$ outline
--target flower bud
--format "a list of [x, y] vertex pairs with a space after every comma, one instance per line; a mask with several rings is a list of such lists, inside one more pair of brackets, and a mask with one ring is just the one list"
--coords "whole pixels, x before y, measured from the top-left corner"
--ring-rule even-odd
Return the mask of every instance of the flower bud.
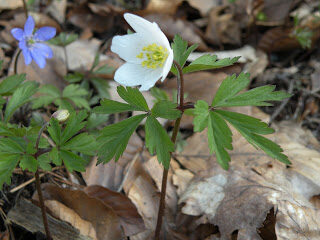
[[68, 119], [69, 115], [70, 115], [68, 110], [62, 109], [63, 110], [59, 110], [53, 113], [52, 116], [54, 118], [61, 122], [62, 122]]

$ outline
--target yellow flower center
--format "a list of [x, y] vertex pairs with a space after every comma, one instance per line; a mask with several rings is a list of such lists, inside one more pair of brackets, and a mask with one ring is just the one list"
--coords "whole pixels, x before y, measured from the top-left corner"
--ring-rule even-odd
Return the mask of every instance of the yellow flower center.
[[154, 43], [152, 44], [151, 44], [142, 48], [142, 52], [136, 56], [139, 59], [143, 59], [143, 61], [141, 63], [142, 66], [145, 67], [153, 69], [155, 69], [163, 66], [168, 56], [168, 50], [164, 47]]

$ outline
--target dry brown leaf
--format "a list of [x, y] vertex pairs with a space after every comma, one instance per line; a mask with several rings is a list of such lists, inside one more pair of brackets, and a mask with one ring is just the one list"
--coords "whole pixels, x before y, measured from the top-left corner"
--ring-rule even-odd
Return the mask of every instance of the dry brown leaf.
[[177, 8], [181, 3], [184, 0], [150, 0], [146, 8], [146, 9], [143, 10], [144, 13], [159, 13], [172, 15], [176, 13]]
[[67, 0], [60, 0], [58, 1], [52, 1], [52, 3], [46, 8], [46, 12], [48, 13], [61, 24], [63, 24], [65, 20], [67, 5]]
[[[98, 240], [105, 240], [113, 239], [117, 240], [123, 238], [126, 234], [130, 235], [139, 232], [143, 229], [143, 223], [141, 218], [137, 212], [134, 206], [127, 197], [119, 193], [107, 189], [100, 186], [90, 186], [85, 188], [84, 191], [76, 190], [64, 189], [54, 185], [44, 184], [43, 187], [43, 191], [45, 200], [54, 200], [59, 202], [72, 210], [84, 220], [90, 222], [94, 228]], [[71, 222], [75, 220], [75, 216], [71, 211], [71, 216], [64, 216], [64, 219], [70, 218]], [[133, 224], [137, 225], [133, 229]], [[38, 196], [34, 196], [35, 200]], [[87, 229], [91, 229], [89, 225]], [[56, 207], [55, 210], [60, 210]]]
[[161, 14], [148, 14], [143, 17], [152, 22], [156, 22], [164, 33], [170, 38], [172, 38], [177, 34], [179, 34], [186, 42], [187, 40], [189, 44], [195, 44], [195, 43], [199, 44], [199, 45], [198, 49], [202, 51], [208, 51], [209, 49], [205, 42], [203, 41], [202, 36], [202, 32], [191, 22], [186, 21], [181, 19], [175, 18], [169, 15]]
[[210, 11], [209, 17], [209, 21], [208, 25], [206, 29], [205, 36], [207, 40], [216, 45], [228, 44], [241, 45], [241, 34], [240, 23], [234, 19], [233, 7], [225, 6], [222, 6], [214, 8]]
[[221, 1], [219, 0], [188, 0], [187, 2], [193, 7], [199, 10], [202, 16], [207, 16], [210, 11], [213, 7], [219, 6], [221, 3]]
[[128, 236], [134, 235], [144, 230], [145, 230], [144, 222], [138, 213], [137, 210], [130, 200], [130, 199], [120, 193], [114, 192], [101, 186], [96, 185], [92, 186], [89, 186], [84, 189], [88, 196], [98, 199], [105, 205], [111, 208], [115, 213], [119, 217], [120, 223], [123, 228], [125, 235]]
[[142, 150], [143, 142], [137, 134], [133, 134], [128, 143], [127, 147], [122, 156], [117, 162], [113, 161], [113, 160], [106, 164], [101, 164], [97, 165], [97, 158], [94, 158], [91, 162], [86, 168], [86, 172], [82, 174], [88, 186], [93, 185], [99, 185], [116, 191], [122, 186], [124, 179], [127, 174], [128, 169], [131, 170], [132, 166], [130, 166], [135, 159], [140, 157], [138, 153]]
[[[316, 239], [320, 232], [320, 220], [317, 216], [320, 212], [308, 201], [311, 197], [319, 193], [320, 189], [319, 180], [320, 153], [310, 148], [320, 147], [310, 132], [306, 131], [295, 125], [284, 121], [281, 125], [275, 126], [278, 130], [270, 137], [283, 147], [293, 165], [289, 169], [283, 164], [271, 159], [267, 155], [248, 144], [238, 133], [234, 133], [233, 141], [235, 150], [231, 152], [232, 163], [229, 171], [223, 171], [211, 157], [213, 167], [207, 166], [197, 178], [193, 180], [178, 202], [185, 204], [182, 209], [183, 213], [195, 216], [205, 216], [209, 222], [218, 226], [223, 239], [231, 239], [231, 234], [238, 229], [238, 239], [260, 239], [257, 229], [261, 227], [270, 209], [274, 208], [276, 213], [276, 228], [277, 239], [285, 240], [290, 239]], [[204, 141], [203, 145], [208, 145]]]
[[46, 200], [45, 203], [46, 207], [49, 209], [53, 216], [61, 220], [69, 223], [74, 227], [79, 230], [81, 235], [87, 236], [95, 240], [97, 240], [96, 232], [94, 228], [90, 222], [88, 221], [83, 220], [75, 211], [67, 207], [63, 204], [58, 201], [54, 200]]

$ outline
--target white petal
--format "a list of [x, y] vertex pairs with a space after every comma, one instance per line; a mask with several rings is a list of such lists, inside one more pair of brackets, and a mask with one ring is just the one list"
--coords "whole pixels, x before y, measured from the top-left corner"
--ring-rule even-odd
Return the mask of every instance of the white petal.
[[114, 78], [117, 82], [125, 86], [136, 86], [141, 85], [140, 91], [144, 91], [148, 90], [155, 85], [156, 82], [158, 81], [162, 74], [162, 68], [155, 69], [151, 69], [143, 67], [140, 65], [132, 63], [124, 63], [116, 72]]
[[122, 36], [115, 36], [112, 41], [111, 50], [112, 51], [117, 54], [123, 59], [128, 62], [135, 63], [141, 63], [141, 59], [137, 58], [136, 56], [140, 53], [141, 53], [143, 47], [148, 45], [148, 42], [146, 42], [142, 35], [135, 33], [134, 34], [130, 34]]
[[145, 19], [136, 15], [128, 13], [125, 13], [124, 16], [125, 19], [129, 24], [135, 31], [137, 33], [144, 35], [144, 39], [149, 42], [164, 46], [168, 49], [170, 48], [170, 45], [168, 40], [164, 33], [161, 30], [158, 25], [154, 22], [152, 23]]
[[173, 51], [171, 48], [169, 50], [168, 48], [169, 54], [163, 68], [162, 72], [162, 76], [161, 81], [164, 81], [168, 74], [172, 66], [174, 56]]

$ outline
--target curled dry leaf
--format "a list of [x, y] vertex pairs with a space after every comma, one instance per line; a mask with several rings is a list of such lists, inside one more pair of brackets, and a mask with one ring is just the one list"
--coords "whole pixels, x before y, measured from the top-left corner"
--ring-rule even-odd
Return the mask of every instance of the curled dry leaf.
[[[73, 211], [63, 211], [62, 214], [68, 216], [63, 216], [64, 219], [70, 219], [71, 224], [75, 222], [78, 215], [83, 220], [91, 223], [87, 228], [89, 234], [94, 235], [90, 229], [91, 224], [92, 225], [98, 240], [117, 240], [122, 238], [142, 231], [143, 229], [143, 221], [137, 212], [135, 207], [127, 197], [119, 193], [107, 189], [100, 186], [90, 186], [85, 188], [84, 191], [80, 190], [76, 190], [64, 189], [54, 185], [44, 184], [43, 186], [43, 191], [45, 200], [54, 200], [59, 202]], [[50, 210], [60, 211], [61, 215], [61, 210], [55, 206], [55, 208]], [[73, 226], [79, 226], [79, 223], [78, 223]], [[37, 200], [37, 195], [33, 197]], [[82, 221], [81, 223], [86, 223]]]
[[[181, 212], [189, 215], [198, 216], [205, 216], [209, 222], [218, 226], [222, 237], [230, 240], [232, 232], [239, 230], [238, 239], [261, 239], [258, 229], [262, 226], [270, 210], [275, 209], [276, 220], [275, 231], [278, 239], [282, 240], [293, 239], [317, 239], [320, 233], [320, 222], [319, 218], [320, 210], [315, 208], [309, 201], [312, 196], [320, 194], [320, 178], [318, 174], [320, 164], [320, 153], [312, 148], [319, 149], [319, 145], [310, 132], [304, 130], [292, 123], [284, 122], [280, 125], [275, 125], [277, 132], [270, 137], [282, 146], [293, 165], [289, 169], [283, 164], [271, 159], [262, 152], [255, 149], [244, 140], [238, 133], [234, 133], [233, 144], [235, 150], [231, 152], [232, 161], [229, 171], [222, 170], [214, 161], [212, 167], [206, 167], [198, 177], [192, 181], [180, 198], [179, 202], [184, 204]], [[193, 161], [191, 156], [189, 161]]]
[[156, 22], [164, 33], [170, 38], [172, 38], [177, 34], [181, 35], [181, 37], [191, 45], [196, 43], [200, 45], [199, 46], [198, 49], [202, 51], [208, 51], [209, 49], [205, 42], [203, 41], [202, 37], [202, 33], [192, 22], [188, 22], [184, 20], [177, 18], [175, 18], [169, 15], [161, 14], [148, 14], [143, 17], [152, 22]]

